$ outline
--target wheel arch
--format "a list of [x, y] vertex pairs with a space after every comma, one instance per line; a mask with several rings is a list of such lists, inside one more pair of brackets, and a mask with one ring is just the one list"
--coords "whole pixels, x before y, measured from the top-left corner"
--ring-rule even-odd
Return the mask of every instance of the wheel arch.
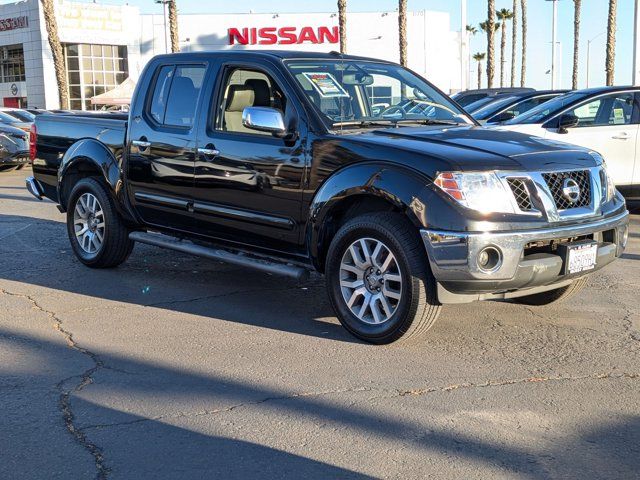
[[405, 215], [418, 230], [426, 224], [425, 203], [431, 191], [427, 186], [429, 180], [420, 173], [406, 167], [376, 163], [368, 163], [350, 166], [340, 170], [327, 179], [316, 193], [309, 209], [308, 243], [311, 259], [316, 269], [323, 272], [326, 255], [331, 239], [343, 224], [351, 218], [366, 213], [381, 211], [394, 211]]
[[94, 139], [82, 139], [71, 146], [64, 155], [58, 171], [58, 191], [59, 207], [61, 211], [65, 212], [69, 197], [74, 186], [80, 179], [90, 177], [96, 178], [104, 184], [114, 199], [116, 206], [121, 206], [117, 200], [119, 190], [121, 183], [121, 174], [118, 160], [112, 151], [102, 143]]

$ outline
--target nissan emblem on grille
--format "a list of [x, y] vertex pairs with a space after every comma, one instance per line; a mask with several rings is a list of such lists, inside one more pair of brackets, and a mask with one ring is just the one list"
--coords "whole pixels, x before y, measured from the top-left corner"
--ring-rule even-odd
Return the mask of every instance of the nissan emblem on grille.
[[566, 199], [572, 203], [574, 203], [579, 199], [581, 191], [579, 186], [577, 182], [571, 178], [565, 178], [563, 182], [563, 186], [562, 191], [563, 195]]

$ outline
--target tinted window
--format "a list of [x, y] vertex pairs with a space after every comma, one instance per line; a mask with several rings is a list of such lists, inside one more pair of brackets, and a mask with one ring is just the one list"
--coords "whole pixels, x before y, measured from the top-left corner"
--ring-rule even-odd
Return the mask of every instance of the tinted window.
[[197, 66], [177, 66], [174, 73], [169, 95], [167, 102], [167, 107], [163, 124], [175, 126], [185, 126], [189, 127], [193, 125], [197, 107], [197, 103], [204, 79], [205, 67]]
[[199, 95], [203, 82], [206, 69], [202, 66], [164, 66], [160, 68], [157, 78], [149, 112], [152, 118], [157, 122], [164, 125], [189, 127], [193, 125]]
[[518, 116], [512, 120], [505, 123], [507, 124], [530, 124], [543, 123], [565, 107], [586, 97], [587, 94], [579, 92], [572, 92], [556, 97], [533, 108], [523, 114]]
[[174, 66], [162, 66], [157, 76], [149, 113], [154, 120], [159, 123], [164, 123], [164, 115], [166, 108], [167, 100], [172, 78], [173, 76]]

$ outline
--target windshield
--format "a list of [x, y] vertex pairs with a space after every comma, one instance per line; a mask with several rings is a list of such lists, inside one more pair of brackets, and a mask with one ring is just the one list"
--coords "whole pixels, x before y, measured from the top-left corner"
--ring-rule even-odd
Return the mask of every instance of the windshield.
[[0, 111], [0, 123], [7, 123], [9, 124], [14, 123], [18, 123], [21, 121], [16, 118], [4, 112]]
[[474, 118], [479, 120], [483, 120], [488, 118], [495, 114], [495, 113], [517, 101], [519, 97], [513, 96], [506, 96], [492, 102], [474, 111], [473, 114]]
[[379, 123], [389, 124], [410, 123], [420, 123], [473, 124], [472, 120], [447, 97], [416, 75], [397, 65], [363, 61], [345, 60], [335, 59], [313, 61], [309, 60], [287, 62], [287, 67], [299, 83], [309, 99], [318, 109], [331, 126], [366, 126]]
[[36, 116], [26, 111], [12, 110], [4, 112], [6, 113], [22, 122], [33, 122]]
[[522, 114], [504, 123], [506, 124], [529, 124], [544, 123], [546, 120], [564, 107], [586, 97], [585, 93], [572, 92], [567, 94], [561, 95], [541, 104]]

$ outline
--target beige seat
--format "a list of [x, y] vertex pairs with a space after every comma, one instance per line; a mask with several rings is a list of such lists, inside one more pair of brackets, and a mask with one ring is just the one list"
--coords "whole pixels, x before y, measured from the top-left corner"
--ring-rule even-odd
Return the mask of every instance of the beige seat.
[[255, 96], [255, 92], [251, 87], [243, 85], [230, 85], [224, 116], [225, 120], [225, 130], [235, 132], [256, 133], [256, 131], [246, 128], [242, 123], [242, 116], [243, 110], [247, 107], [254, 106]]

